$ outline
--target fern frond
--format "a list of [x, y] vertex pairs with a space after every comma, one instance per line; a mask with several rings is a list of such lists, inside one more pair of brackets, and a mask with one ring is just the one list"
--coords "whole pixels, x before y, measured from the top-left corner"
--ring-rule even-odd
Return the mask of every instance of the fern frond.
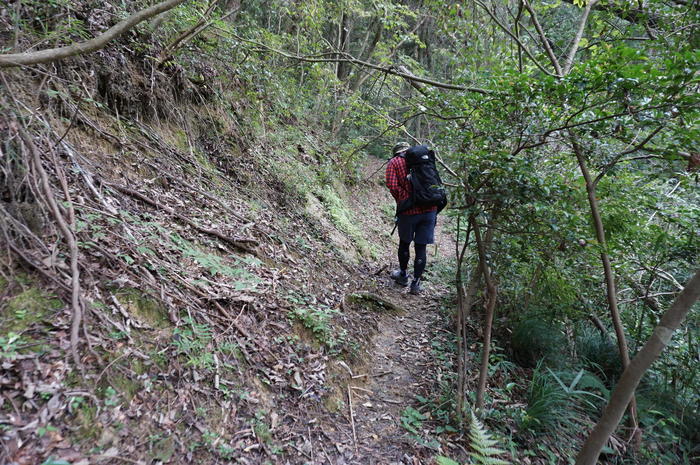
[[477, 463], [480, 465], [510, 465], [509, 463], [503, 460], [498, 458], [486, 457], [479, 457], [479, 461]]
[[437, 465], [460, 465], [459, 462], [453, 460], [447, 457], [442, 456], [438, 456], [437, 458], [436, 456], [436, 461]]
[[506, 453], [505, 451], [497, 447], [498, 441], [494, 440], [483, 425], [472, 412], [471, 414], [470, 433], [470, 447], [474, 452], [471, 453], [472, 465], [509, 465], [509, 463], [497, 457]]

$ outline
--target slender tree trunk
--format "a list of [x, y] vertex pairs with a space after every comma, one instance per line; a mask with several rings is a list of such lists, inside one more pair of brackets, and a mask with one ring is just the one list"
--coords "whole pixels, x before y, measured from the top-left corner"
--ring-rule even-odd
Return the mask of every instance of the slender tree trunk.
[[469, 241], [468, 233], [460, 253], [459, 240], [461, 221], [461, 215], [457, 221], [457, 239], [455, 243], [455, 252], [457, 260], [456, 266], [455, 281], [457, 296], [456, 332], [458, 347], [458, 351], [457, 372], [458, 376], [457, 383], [457, 417], [461, 428], [464, 418], [465, 378], [465, 371], [464, 356], [466, 349], [466, 339], [463, 331], [464, 325], [465, 311], [464, 304], [465, 299], [464, 290], [462, 282], [462, 268], [464, 255]]
[[492, 329], [496, 303], [497, 289], [487, 262], [487, 253], [490, 247], [492, 241], [493, 231], [492, 227], [488, 230], [486, 240], [482, 240], [481, 231], [475, 220], [472, 220], [472, 225], [478, 250], [480, 270], [486, 285], [486, 292], [485, 315], [482, 355], [479, 380], [476, 398], [476, 410], [482, 410], [484, 405], [484, 397], [487, 384], [490, 352], [490, 346]]
[[464, 291], [461, 282], [462, 274], [460, 269], [461, 265], [459, 262], [457, 265], [458, 269], [456, 279], [457, 301], [456, 332], [458, 349], [457, 372], [458, 376], [457, 381], [457, 398], [456, 400], [457, 416], [460, 428], [462, 427], [464, 420], [465, 377], [464, 354], [466, 350], [466, 341], [463, 332], [464, 304]]
[[[343, 12], [340, 19], [339, 24], [337, 48], [341, 53], [347, 53], [349, 48], [350, 34], [350, 30], [351, 28], [349, 19], [347, 14]], [[344, 81], [347, 77], [349, 73], [349, 63], [345, 62], [338, 62], [337, 65], [336, 76], [340, 81]]]
[[[457, 242], [455, 252], [457, 256], [456, 287], [458, 305], [457, 307], [456, 330], [458, 341], [458, 364], [457, 370], [458, 376], [457, 385], [457, 415], [461, 428], [464, 418], [464, 403], [466, 396], [466, 368], [468, 359], [467, 352], [468, 343], [467, 339], [466, 324], [470, 314], [471, 307], [476, 291], [479, 278], [479, 270], [478, 266], [473, 270], [466, 291], [463, 282], [463, 266], [465, 253], [469, 243], [469, 239], [471, 231], [471, 226], [469, 226], [466, 233], [465, 241], [460, 251], [459, 245]], [[458, 219], [458, 232], [460, 223]]]
[[628, 404], [633, 398], [635, 390], [644, 374], [671, 340], [673, 333], [679, 326], [696, 301], [700, 298], [700, 270], [697, 270], [670, 308], [666, 311], [650, 338], [624, 371], [613, 392], [601, 418], [589, 435], [577, 457], [576, 465], [595, 465], [601, 450], [619, 423]]
[[[588, 199], [597, 239], [601, 250], [600, 255], [603, 266], [607, 290], [607, 298], [612, 321], [616, 336], [623, 369], [627, 368], [630, 362], [629, 353], [622, 322], [620, 317], [617, 300], [617, 293], [615, 283], [615, 278], [607, 250], [606, 236], [596, 196], [596, 187], [591, 177], [581, 148], [572, 133], [571, 141], [580, 169], [585, 181]], [[629, 405], [630, 425], [635, 436], [638, 428], [636, 405], [636, 399], [632, 396]]]
[[[517, 40], [520, 40], [520, 19], [522, 15], [523, 9], [523, 4], [522, 0], [520, 0], [518, 4], [518, 11], [516, 15], [514, 27], [515, 37], [516, 35]], [[520, 73], [524, 72], [523, 71], [523, 63], [522, 50], [520, 46], [516, 45], [517, 52], [518, 58], [518, 68]]]

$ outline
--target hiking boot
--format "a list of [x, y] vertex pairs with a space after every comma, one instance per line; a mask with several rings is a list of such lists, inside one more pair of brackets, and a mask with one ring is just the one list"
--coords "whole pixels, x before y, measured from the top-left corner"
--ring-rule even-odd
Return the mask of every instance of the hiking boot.
[[406, 271], [399, 270], [395, 270], [390, 273], [390, 277], [399, 285], [404, 287], [408, 285], [408, 275]]
[[421, 284], [420, 279], [413, 279], [411, 283], [409, 293], [413, 295], [418, 295], [422, 293], [422, 288]]

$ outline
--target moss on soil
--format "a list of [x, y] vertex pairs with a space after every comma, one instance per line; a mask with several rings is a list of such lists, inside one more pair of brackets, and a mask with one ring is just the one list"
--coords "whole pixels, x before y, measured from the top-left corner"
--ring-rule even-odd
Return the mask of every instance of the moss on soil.
[[157, 300], [140, 290], [133, 288], [125, 288], [117, 291], [115, 295], [118, 300], [125, 308], [129, 313], [134, 315], [137, 320], [147, 323], [150, 327], [161, 329], [171, 326], [169, 320], [167, 311], [163, 305]]
[[108, 381], [111, 386], [129, 402], [132, 400], [142, 387], [140, 383], [131, 379], [130, 379], [125, 376], [116, 374], [109, 376]]
[[151, 451], [150, 456], [153, 460], [163, 463], [168, 463], [172, 458], [176, 451], [176, 444], [174, 439], [171, 435], [157, 440], [153, 443]]
[[37, 287], [29, 287], [8, 300], [2, 313], [0, 323], [0, 336], [7, 336], [10, 332], [21, 333], [25, 331], [34, 324], [42, 321], [50, 316], [63, 306], [63, 302], [52, 294], [47, 293]]
[[344, 201], [338, 193], [338, 190], [326, 185], [323, 189], [319, 189], [318, 193], [321, 201], [325, 207], [333, 223], [340, 231], [348, 236], [364, 258], [377, 258], [378, 253], [367, 240], [358, 226], [358, 222], [353, 217], [353, 213], [348, 207], [348, 203]]

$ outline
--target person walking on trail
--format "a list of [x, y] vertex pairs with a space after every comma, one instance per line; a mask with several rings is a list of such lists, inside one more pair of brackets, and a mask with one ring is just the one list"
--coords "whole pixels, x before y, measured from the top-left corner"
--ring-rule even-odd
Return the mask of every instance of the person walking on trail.
[[[413, 278], [410, 284], [410, 294], [418, 294], [422, 292], [421, 278], [425, 269], [427, 256], [426, 251], [427, 245], [434, 243], [434, 232], [438, 208], [438, 206], [414, 206], [398, 213], [396, 218], [399, 236], [398, 257], [399, 269], [392, 271], [390, 276], [398, 284], [405, 287], [409, 282], [408, 265], [410, 258], [410, 246], [413, 241], [415, 254], [413, 272]], [[409, 178], [409, 169], [405, 158], [406, 152], [411, 148], [407, 142], [398, 142], [393, 148], [392, 157], [387, 166], [385, 176], [386, 185], [396, 202], [398, 212], [401, 205], [412, 197], [412, 184]]]

